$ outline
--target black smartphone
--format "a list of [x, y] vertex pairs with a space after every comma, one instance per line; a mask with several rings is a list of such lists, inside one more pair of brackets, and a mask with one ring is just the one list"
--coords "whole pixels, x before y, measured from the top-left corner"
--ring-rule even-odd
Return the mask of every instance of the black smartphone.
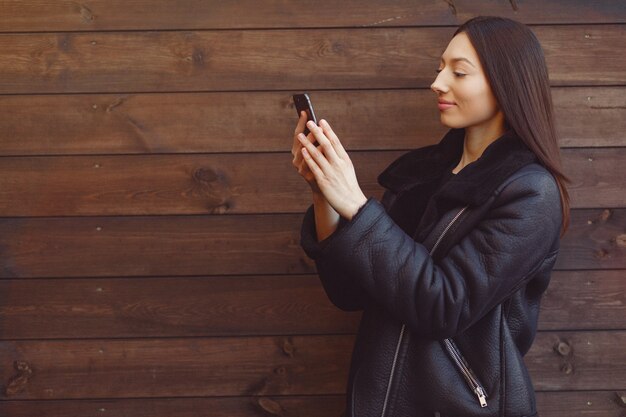
[[[307, 121], [312, 120], [317, 126], [317, 121], [309, 95], [305, 93], [300, 94], [293, 94], [293, 100], [299, 119], [301, 111], [305, 111], [307, 114]], [[304, 134], [306, 137], [311, 132], [305, 125]]]

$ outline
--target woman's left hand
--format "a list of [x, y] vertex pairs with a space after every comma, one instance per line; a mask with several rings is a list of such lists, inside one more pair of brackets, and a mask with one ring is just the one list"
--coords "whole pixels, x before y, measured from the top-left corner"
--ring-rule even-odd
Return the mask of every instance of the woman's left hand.
[[351, 220], [361, 206], [366, 202], [367, 198], [360, 189], [352, 162], [336, 135], [326, 121], [322, 119], [319, 127], [312, 121], [307, 122], [307, 126], [319, 144], [318, 148], [314, 145], [302, 134], [297, 136], [303, 146], [302, 151], [304, 160], [315, 177], [317, 185], [331, 206], [344, 218]]

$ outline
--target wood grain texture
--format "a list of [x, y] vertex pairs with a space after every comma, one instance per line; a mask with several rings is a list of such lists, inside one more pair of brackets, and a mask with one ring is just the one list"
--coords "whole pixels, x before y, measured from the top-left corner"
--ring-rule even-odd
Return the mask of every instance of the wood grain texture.
[[626, 343], [626, 331], [593, 331], [589, 332], [538, 332], [535, 342], [524, 359], [530, 372], [535, 388], [542, 391], [559, 390], [565, 391], [582, 389], [588, 383], [595, 389], [609, 390], [622, 389], [625, 378], [626, 364], [623, 360], [623, 347]]
[[[48, 157], [5, 157], [0, 162], [0, 216], [12, 217], [33, 216], [162, 215], [206, 214], [303, 213], [310, 204], [310, 189], [292, 164], [292, 153], [250, 153], [245, 154]], [[626, 195], [623, 191], [623, 180], [626, 176], [626, 147], [615, 148], [565, 149], [562, 154], [564, 168], [572, 180], [569, 189], [572, 208], [626, 207]], [[381, 199], [383, 191], [376, 178], [388, 165], [406, 151], [378, 151], [374, 152], [350, 151], [350, 156], [355, 168], [360, 187], [366, 195]]]
[[[314, 263], [305, 254], [299, 244], [302, 214], [219, 216], [164, 216], [53, 218], [0, 218], [0, 278], [62, 277], [151, 276], [315, 273]], [[626, 269], [625, 209], [573, 209], [571, 227], [562, 242], [555, 269]]]
[[626, 330], [626, 271], [620, 270], [599, 270], [597, 271], [557, 271], [553, 272], [549, 286], [542, 298], [539, 320], [539, 326], [540, 330], [605, 329], [617, 329]]
[[[332, 305], [325, 294], [317, 276], [308, 274], [279, 276], [236, 276], [156, 278], [104, 278], [0, 280], [0, 340], [65, 338], [176, 337], [301, 334], [356, 334], [361, 312], [343, 312]], [[580, 330], [605, 329], [626, 330], [626, 291], [624, 283], [625, 270], [610, 271], [556, 271], [542, 300], [539, 330]]]
[[[117, 398], [183, 396], [284, 395], [302, 395], [339, 393], [344, 387], [353, 336], [295, 336], [291, 337], [241, 337], [140, 340], [104, 340], [25, 342], [0, 342], [0, 381], [12, 388], [11, 395], [0, 393], [3, 398], [32, 399], [73, 398]], [[14, 388], [7, 383], [16, 372], [12, 363], [17, 360], [26, 362], [33, 373], [27, 381]]]
[[[0, 94], [64, 93], [221, 91], [382, 88], [428, 88], [432, 83], [440, 55], [445, 49], [454, 28], [385, 28], [274, 30], [123, 32], [7, 34], [0, 36]], [[623, 59], [615, 55], [626, 35], [626, 25], [576, 25], [572, 26], [540, 26], [534, 30], [542, 45], [548, 66], [552, 85], [581, 86], [626, 84]]]
[[0, 417], [123, 416], [143, 417], [338, 416], [345, 405], [345, 383], [360, 312], [341, 312], [330, 303], [298, 240], [302, 214], [310, 202], [310, 191], [292, 167], [290, 149], [296, 120], [290, 94], [309, 91], [319, 118], [329, 119], [355, 162], [360, 183], [367, 195], [382, 196], [375, 177], [390, 162], [406, 150], [436, 143], [445, 132], [431, 87], [440, 56], [458, 24], [476, 15], [507, 16], [530, 25], [543, 47], [549, 68], [558, 134], [566, 171], [572, 177], [572, 227], [564, 239], [549, 289], [542, 299], [538, 334], [526, 359], [536, 388], [541, 417], [624, 417], [626, 369], [623, 348], [626, 344], [626, 199], [624, 191], [626, 148], [626, 63], [621, 52], [626, 34], [626, 7], [619, 1], [549, 0], [499, 1], [251, 0], [88, 0], [5, 0], [0, 5]]
[[333, 306], [328, 299], [316, 275], [191, 277], [130, 279], [84, 279], [0, 280], [0, 339], [47, 338], [108, 338], [165, 336], [169, 337], [254, 335], [355, 333], [361, 313], [346, 313]]
[[309, 27], [368, 26], [457, 25], [469, 18], [489, 10], [491, 14], [513, 18], [528, 24], [599, 23], [626, 23], [626, 12], [619, 2], [608, 0], [597, 0], [592, 3], [582, 0], [570, 0], [565, 4], [556, 0], [545, 1], [537, 0], [492, 2], [485, 0], [457, 0], [453, 2], [401, 0], [386, 1], [383, 8], [378, 0], [346, 0], [339, 2], [328, 0], [303, 0], [296, 2], [288, 2], [277, 0], [239, 0], [235, 2], [192, 0], [181, 0], [174, 2], [163, 0], [91, 0], [87, 3], [67, 0], [32, 0], [25, 2], [18, 0], [5, 0], [0, 15], [0, 31], [68, 31], [137, 29], [146, 30], [171, 29], [209, 29]]
[[306, 417], [333, 416], [338, 417], [345, 404], [344, 395], [280, 396], [260, 396], [218, 398], [216, 397], [128, 399], [82, 400], [30, 400], [26, 401], [12, 400], [0, 400], [0, 415], [14, 417], [66, 417], [70, 416], [97, 417], [104, 415], [111, 417], [264, 417], [276, 415], [286, 417]]
[[[319, 417], [320, 415], [338, 417], [345, 406], [344, 394], [319, 396], [265, 396], [221, 398], [108, 399], [104, 400], [30, 400], [26, 401], [12, 400], [0, 401], [0, 415], [15, 417], [64, 417], [71, 416], [100, 417], [103, 413], [110, 417], [205, 417], [209, 415], [213, 417], [267, 417], [267, 415], [279, 415], [285, 417]], [[537, 407], [542, 417], [568, 417], [582, 415], [590, 417], [623, 417], [623, 407], [619, 405], [619, 397], [624, 392], [606, 391], [584, 391], [566, 392], [537, 392]]]
[[[271, 395], [315, 395], [344, 393], [350, 355], [354, 341], [353, 335], [321, 336], [304, 336], [167, 339], [138, 340], [20, 341], [0, 341], [0, 379], [6, 387], [1, 397], [12, 399], [44, 399], [170, 397]], [[594, 332], [540, 332], [525, 359], [536, 388], [541, 391], [580, 390], [620, 390], [626, 374], [626, 367], [621, 359], [626, 337], [626, 331]], [[14, 366], [17, 360], [27, 372], [17, 372]], [[16, 376], [26, 374], [24, 378], [16, 382]]]
[[[43, 95], [18, 95], [0, 96], [0, 155], [151, 154], [284, 151], [291, 148], [296, 121], [296, 113], [291, 100], [291, 92], [209, 92], [192, 93], [117, 94]], [[309, 91], [318, 117], [327, 119], [348, 150], [381, 150], [410, 149], [436, 143], [449, 129], [441, 124], [434, 93], [427, 89], [391, 90]], [[583, 147], [626, 146], [626, 87], [553, 87], [552, 91], [557, 129], [562, 147]]]

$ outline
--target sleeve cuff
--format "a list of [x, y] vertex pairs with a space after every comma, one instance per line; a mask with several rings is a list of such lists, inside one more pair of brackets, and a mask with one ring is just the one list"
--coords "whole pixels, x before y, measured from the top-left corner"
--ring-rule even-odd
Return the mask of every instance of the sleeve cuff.
[[375, 198], [370, 196], [365, 203], [360, 208], [350, 221], [340, 216], [337, 229], [329, 236], [319, 242], [317, 240], [317, 234], [315, 224], [314, 206], [312, 203], [306, 211], [302, 222], [301, 233], [301, 238], [300, 242], [301, 246], [309, 258], [316, 260], [321, 256], [327, 246], [340, 235], [358, 221], [362, 214], [370, 210]]

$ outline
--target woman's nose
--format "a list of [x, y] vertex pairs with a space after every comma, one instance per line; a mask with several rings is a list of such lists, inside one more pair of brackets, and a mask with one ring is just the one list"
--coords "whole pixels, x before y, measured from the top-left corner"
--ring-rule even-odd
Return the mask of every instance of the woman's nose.
[[431, 85], [430, 87], [432, 91], [433, 91], [436, 93], [445, 92], [445, 89], [443, 85], [440, 81], [440, 78], [439, 75]]

